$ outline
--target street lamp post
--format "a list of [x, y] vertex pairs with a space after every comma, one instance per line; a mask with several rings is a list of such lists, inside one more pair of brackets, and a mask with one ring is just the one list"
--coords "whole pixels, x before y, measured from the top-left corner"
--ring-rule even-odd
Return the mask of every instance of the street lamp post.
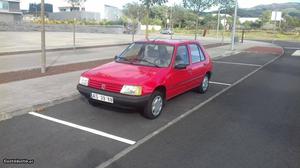
[[235, 0], [235, 6], [234, 17], [232, 29], [231, 45], [231, 50], [234, 50], [234, 42], [235, 44], [234, 40], [235, 36], [236, 26], [237, 12], [237, 4], [238, 6], [237, 0]]
[[46, 59], [45, 44], [45, 18], [44, 14], [45, 10], [44, 5], [44, 0], [41, 0], [41, 17], [42, 23], [41, 38], [41, 52], [42, 50], [41, 57], [41, 73], [45, 73], [46, 69]]
[[219, 39], [219, 34], [220, 20], [220, 8], [219, 6], [218, 13], [218, 17], [217, 30], [217, 39]]

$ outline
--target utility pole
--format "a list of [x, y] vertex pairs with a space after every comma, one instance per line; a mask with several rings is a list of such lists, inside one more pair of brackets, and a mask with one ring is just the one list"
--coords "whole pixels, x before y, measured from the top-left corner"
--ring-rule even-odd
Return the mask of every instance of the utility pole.
[[45, 43], [45, 14], [44, 16], [45, 11], [44, 4], [44, 0], [41, 0], [41, 14], [42, 24], [41, 39], [41, 52], [42, 50], [41, 57], [41, 73], [45, 73], [46, 69], [46, 58]]
[[[170, 26], [171, 34], [170, 39], [174, 38], [173, 37], [173, 32], [174, 34], [173, 27], [173, 6], [171, 7], [170, 20]], [[174, 5], [175, 5], [175, 4], [174, 3]]]
[[219, 34], [220, 20], [220, 8], [219, 6], [218, 13], [218, 17], [217, 30], [217, 40], [219, 38]]
[[195, 33], [194, 40], [197, 40], [198, 27], [199, 17], [197, 13], [197, 18], [196, 22]]
[[238, 5], [237, 0], [235, 0], [235, 6], [234, 19], [232, 29], [231, 45], [231, 50], [234, 50], [234, 42], [235, 44], [234, 40], [235, 36], [236, 26], [237, 12], [237, 3]]
[[76, 36], [75, 31], [76, 33], [76, 28], [75, 21], [76, 23], [76, 18], [74, 18], [73, 21], [73, 48], [75, 51], [76, 45]]

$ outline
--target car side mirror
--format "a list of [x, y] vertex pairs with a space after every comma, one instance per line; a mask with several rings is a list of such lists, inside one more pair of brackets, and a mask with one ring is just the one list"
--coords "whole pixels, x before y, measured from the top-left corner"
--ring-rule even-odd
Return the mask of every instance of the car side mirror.
[[179, 65], [175, 65], [175, 69], [186, 69], [187, 65], [185, 64], [177, 64]]
[[119, 55], [115, 55], [114, 58], [114, 60], [118, 59]]

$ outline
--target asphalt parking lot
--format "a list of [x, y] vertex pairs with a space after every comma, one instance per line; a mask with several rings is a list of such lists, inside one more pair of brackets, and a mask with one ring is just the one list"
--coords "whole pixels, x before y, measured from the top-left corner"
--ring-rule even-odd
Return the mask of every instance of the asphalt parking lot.
[[[100, 105], [96, 107], [92, 106], [83, 98], [81, 98], [50, 107], [39, 113], [31, 113], [0, 122], [1, 141], [0, 144], [0, 158], [13, 158], [34, 159], [34, 167], [92, 167], [109, 165], [111, 160], [114, 156], [123, 156], [121, 152], [125, 154], [131, 150], [142, 147], [151, 152], [151, 148], [142, 146], [147, 141], [157, 134], [159, 134], [164, 137], [170, 134], [176, 137], [175, 128], [192, 135], [194, 133], [189, 131], [189, 124], [185, 122], [185, 115], [193, 113], [200, 113], [203, 105], [210, 102], [214, 98], [219, 95], [229, 94], [226, 90], [238, 87], [243, 80], [278, 58], [278, 55], [269, 54], [247, 53], [241, 53], [239, 54], [214, 60], [214, 69], [210, 87], [208, 92], [204, 95], [191, 91], [176, 97], [167, 102], [165, 109], [161, 116], [155, 120], [148, 120], [144, 118], [136, 111], [121, 109]], [[138, 160], [136, 165], [125, 161], [121, 159], [121, 163], [114, 163], [109, 166], [118, 167], [124, 164], [124, 167], [139, 167], [143, 162]], [[236, 104], [225, 104], [227, 98], [223, 96], [216, 106], [223, 106], [227, 108]], [[203, 121], [209, 113], [205, 113], [202, 119], [196, 117], [192, 120], [197, 123], [196, 119], [199, 119], [199, 127], [209, 123]], [[177, 139], [172, 143], [176, 142], [179, 150], [183, 149], [185, 145]], [[209, 134], [205, 129], [199, 129], [196, 134]], [[162, 132], [170, 127], [172, 128], [171, 133], [165, 134]], [[218, 120], [224, 116], [212, 113]], [[172, 140], [166, 138], [164, 145], [168, 145]], [[161, 164], [162, 167], [174, 167], [175, 165]], [[181, 165], [181, 167], [193, 167], [191, 163], [186, 163], [187, 166]], [[151, 165], [147, 165], [144, 167], [158, 167], [157, 164]], [[133, 155], [138, 155], [141, 149], [135, 151]], [[0, 167], [10, 167], [10, 165], [0, 165]], [[32, 165], [22, 165], [22, 167], [32, 167]], [[127, 158], [132, 161], [133, 157], [131, 155]], [[242, 94], [243, 90], [239, 89], [239, 94]], [[209, 127], [218, 127], [218, 125], [212, 125]], [[237, 164], [234, 166], [243, 167], [242, 165]], [[203, 150], [198, 147], [194, 150]], [[217, 110], [210, 107], [211, 111]], [[174, 149], [168, 152], [176, 152]], [[176, 123], [180, 120], [180, 125]]]

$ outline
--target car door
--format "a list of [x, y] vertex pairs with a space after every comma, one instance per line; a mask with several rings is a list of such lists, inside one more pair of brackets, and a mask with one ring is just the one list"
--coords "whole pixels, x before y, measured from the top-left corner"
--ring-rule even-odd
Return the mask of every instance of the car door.
[[194, 43], [190, 43], [192, 44], [188, 44], [188, 46], [191, 58], [191, 63], [190, 68], [192, 72], [191, 77], [192, 78], [191, 83], [192, 84], [188, 85], [192, 87], [189, 89], [196, 87], [200, 85], [206, 73], [206, 65], [204, 53], [199, 45], [200, 44]]
[[[189, 54], [188, 49], [186, 45], [179, 45], [176, 50], [174, 63], [171, 72], [170, 83], [167, 95], [168, 95], [168, 98], [170, 98], [182, 93], [186, 91], [190, 88], [190, 84], [192, 72], [191, 70], [190, 63]], [[178, 65], [185, 65], [185, 68], [181, 68], [181, 69], [175, 67]]]

